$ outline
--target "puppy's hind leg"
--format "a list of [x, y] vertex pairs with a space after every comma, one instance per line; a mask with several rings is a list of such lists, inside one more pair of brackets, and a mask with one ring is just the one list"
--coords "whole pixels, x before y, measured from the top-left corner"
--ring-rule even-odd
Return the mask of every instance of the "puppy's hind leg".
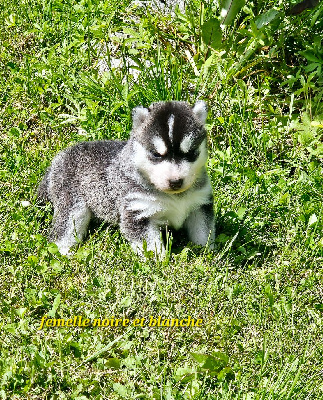
[[61, 254], [68, 255], [72, 246], [73, 246], [82, 240], [87, 232], [88, 226], [92, 216], [91, 210], [82, 199], [70, 206], [60, 207], [54, 207], [54, 220], [49, 239], [57, 245]]

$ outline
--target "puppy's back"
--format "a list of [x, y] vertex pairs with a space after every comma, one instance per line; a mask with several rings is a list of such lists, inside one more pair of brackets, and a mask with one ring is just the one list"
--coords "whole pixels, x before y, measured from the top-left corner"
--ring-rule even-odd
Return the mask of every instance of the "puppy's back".
[[44, 203], [49, 201], [53, 202], [55, 197], [63, 190], [68, 189], [72, 193], [76, 191], [81, 181], [89, 181], [92, 179], [96, 179], [105, 173], [107, 167], [113, 163], [117, 158], [120, 152], [127, 142], [122, 141], [93, 141], [91, 142], [81, 142], [62, 151], [55, 156], [50, 167], [46, 171], [45, 175], [38, 188], [37, 196], [39, 203]]

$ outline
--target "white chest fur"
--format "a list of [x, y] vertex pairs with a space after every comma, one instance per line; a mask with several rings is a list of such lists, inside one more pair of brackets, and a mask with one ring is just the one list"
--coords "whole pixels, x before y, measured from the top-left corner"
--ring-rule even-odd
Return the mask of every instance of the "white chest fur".
[[175, 228], [176, 230], [180, 228], [190, 213], [204, 204], [209, 203], [212, 190], [210, 183], [208, 181], [202, 188], [189, 190], [181, 195], [161, 193], [157, 195], [147, 194], [140, 192], [136, 192], [126, 195], [126, 206], [127, 210], [137, 212], [136, 219], [148, 218], [161, 225], [166, 224]]

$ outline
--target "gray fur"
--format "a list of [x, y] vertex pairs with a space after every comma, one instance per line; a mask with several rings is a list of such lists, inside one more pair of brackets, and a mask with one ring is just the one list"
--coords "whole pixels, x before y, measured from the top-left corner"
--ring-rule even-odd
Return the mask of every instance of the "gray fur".
[[[148, 250], [152, 250], [162, 255], [165, 251], [160, 234], [160, 226], [169, 225], [177, 229], [183, 226], [187, 229], [190, 240], [198, 244], [213, 246], [214, 232], [213, 198], [211, 185], [205, 169], [206, 155], [206, 134], [204, 126], [207, 110], [205, 102], [197, 102], [193, 108], [184, 102], [161, 102], [152, 104], [148, 109], [139, 106], [133, 110], [133, 127], [129, 141], [105, 141], [81, 142], [60, 152], [54, 159], [40, 184], [38, 191], [38, 198], [43, 201], [50, 201], [54, 208], [54, 217], [49, 239], [57, 244], [62, 254], [68, 254], [72, 246], [85, 237], [90, 220], [95, 217], [114, 225], [119, 225], [122, 233], [131, 243], [134, 250], [141, 252], [144, 239]], [[153, 145], [155, 137], [166, 146], [167, 152], [161, 160]], [[193, 146], [187, 154], [183, 154], [180, 144], [187, 135], [191, 135], [185, 147]], [[172, 133], [167, 123], [170, 117], [173, 121]]]

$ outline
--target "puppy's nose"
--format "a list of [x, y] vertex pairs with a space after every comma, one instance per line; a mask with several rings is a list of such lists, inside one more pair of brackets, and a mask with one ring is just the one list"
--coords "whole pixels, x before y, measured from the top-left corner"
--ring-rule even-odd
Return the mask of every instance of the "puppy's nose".
[[178, 190], [182, 187], [183, 181], [183, 179], [177, 179], [175, 180], [169, 180], [169, 184], [170, 188], [174, 190]]

